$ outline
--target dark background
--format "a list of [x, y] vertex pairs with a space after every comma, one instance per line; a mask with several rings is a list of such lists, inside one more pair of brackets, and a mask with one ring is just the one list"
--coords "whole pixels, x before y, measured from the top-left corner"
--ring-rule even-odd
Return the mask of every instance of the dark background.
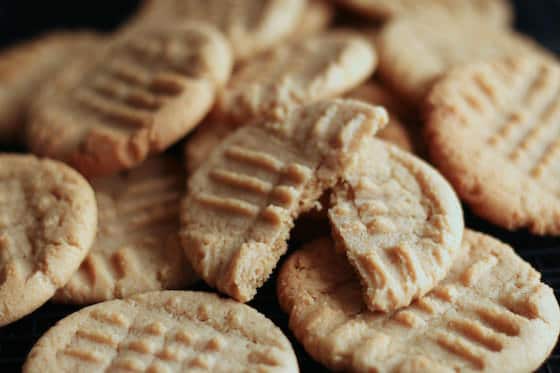
[[[105, 31], [111, 31], [130, 15], [138, 5], [138, 1], [130, 0], [102, 1], [36, 1], [0, 0], [0, 48], [28, 39], [46, 30], [65, 28], [69, 29], [92, 28]], [[17, 372], [35, 341], [58, 320], [77, 309], [76, 307], [47, 304], [26, 318], [0, 329], [0, 372]], [[510, 244], [527, 260], [543, 274], [543, 280], [555, 289], [556, 296], [560, 297], [560, 238], [537, 237], [524, 232], [511, 233], [485, 223], [471, 215], [467, 208], [465, 219], [468, 227], [488, 233]], [[519, 0], [515, 2], [517, 16], [516, 23], [517, 29], [532, 36], [550, 49], [560, 54], [560, 0]], [[284, 330], [293, 342], [300, 364], [302, 372], [312, 371], [317, 372], [325, 369], [311, 360], [295, 340], [287, 327], [287, 318], [280, 310], [275, 297], [275, 279], [271, 278], [259, 292], [256, 298], [250, 304], [265, 314]], [[545, 373], [560, 372], [560, 349], [558, 345], [552, 355], [539, 371]], [[203, 285], [197, 285], [196, 290], [209, 290]], [[298, 243], [292, 243], [291, 247], [295, 247]]]

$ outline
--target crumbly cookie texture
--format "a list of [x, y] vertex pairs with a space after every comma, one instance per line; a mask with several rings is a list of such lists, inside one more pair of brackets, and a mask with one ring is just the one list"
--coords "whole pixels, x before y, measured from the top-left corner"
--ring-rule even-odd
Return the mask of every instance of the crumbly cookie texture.
[[352, 268], [343, 255], [337, 254], [328, 238], [317, 241], [294, 253], [284, 264], [278, 279], [278, 297], [283, 308], [289, 315], [291, 329], [310, 355], [331, 369], [362, 372], [380, 371], [419, 372], [490, 372], [503, 371], [505, 366], [509, 372], [528, 372], [537, 369], [554, 347], [558, 336], [560, 321], [560, 311], [552, 289], [540, 281], [540, 274], [515, 254], [512, 248], [488, 236], [466, 230], [460, 253], [447, 277], [432, 291], [409, 306], [392, 313], [369, 312], [363, 301], [360, 283]]
[[55, 32], [44, 35], [26, 43], [10, 48], [0, 54], [0, 143], [12, 145], [21, 143], [24, 132], [23, 128], [26, 122], [26, 113], [38, 88], [50, 78], [61, 68], [67, 65], [73, 59], [97, 47], [101, 42], [101, 37], [92, 32], [81, 31], [83, 32]]
[[226, 123], [219, 120], [214, 120], [210, 119], [202, 123], [196, 130], [186, 141], [184, 145], [184, 155], [187, 173], [191, 174], [203, 164], [215, 148], [238, 127], [230, 123]]
[[477, 63], [451, 72], [434, 89], [428, 100], [426, 111], [428, 119], [426, 137], [433, 162], [450, 181], [462, 199], [467, 202], [476, 214], [508, 229], [527, 228], [535, 234], [560, 235], [560, 103], [560, 66], [557, 62], [528, 56], [518, 56], [485, 63]]
[[404, 307], [433, 289], [447, 274], [459, 252], [464, 228], [461, 205], [451, 186], [437, 171], [420, 159], [380, 140], [370, 139], [361, 150], [356, 167], [345, 174], [340, 184], [334, 188], [332, 199], [333, 206], [328, 213], [333, 233], [339, 249], [345, 253], [362, 281], [365, 304], [373, 311], [389, 312]]
[[189, 21], [200, 21], [214, 25], [225, 35], [231, 45], [236, 60], [246, 60], [263, 51], [273, 47], [290, 37], [298, 27], [306, 9], [307, 0], [238, 0], [225, 3], [224, 0], [147, 0], [138, 13], [120, 32], [126, 33], [141, 28], [164, 24], [179, 24]]
[[156, 290], [181, 289], [195, 281], [196, 277], [186, 258], [179, 239], [179, 213], [180, 199], [184, 192], [184, 170], [172, 157], [159, 156], [146, 161], [137, 168], [109, 177], [94, 179], [92, 184], [97, 200], [99, 215], [98, 233], [89, 254], [71, 279], [54, 297], [54, 301], [77, 304], [89, 304]]
[[371, 45], [357, 33], [342, 31], [332, 31], [314, 36], [287, 43], [248, 62], [235, 72], [231, 80], [219, 98], [216, 111], [224, 120], [238, 124], [243, 124], [260, 117], [267, 116], [279, 120], [294, 107], [338, 96], [359, 85], [371, 75], [376, 65], [377, 57]]
[[467, 63], [513, 55], [530, 53], [539, 54], [547, 53], [532, 40], [513, 31], [481, 22], [476, 18], [465, 16], [450, 17], [442, 12], [422, 12], [421, 14], [399, 18], [392, 21], [380, 32], [376, 46], [379, 53], [379, 72], [381, 77], [390, 88], [410, 104], [417, 106], [421, 105], [433, 84], [450, 68]]
[[377, 20], [386, 20], [420, 12], [442, 11], [452, 18], [459, 16], [467, 15], [476, 19], [480, 22], [485, 22], [501, 26], [511, 23], [513, 16], [513, 11], [510, 4], [507, 0], [471, 0], [467, 1], [445, 0], [430, 0], [426, 1], [410, 0], [336, 0], [341, 4], [359, 12], [364, 15]]
[[347, 168], [352, 166], [358, 151], [366, 139], [372, 137], [378, 129], [386, 124], [387, 116], [385, 110], [351, 100], [330, 100], [304, 106], [294, 110], [282, 121], [264, 121], [240, 128], [222, 142], [188, 181], [188, 193], [183, 202], [181, 216], [181, 232], [183, 247], [195, 270], [208, 284], [240, 301], [249, 301], [268, 277], [286, 250], [286, 243], [295, 218], [315, 205], [323, 191], [333, 186]]
[[193, 371], [232, 372], [263, 371], [286, 372], [298, 372], [297, 360], [289, 341], [271, 321], [250, 307], [231, 300], [222, 299], [213, 294], [201, 292], [162, 291], [143, 294], [122, 300], [114, 300], [84, 308], [60, 321], [43, 336], [32, 349], [23, 368], [23, 373], [40, 372], [113, 371], [180, 372]]
[[378, 82], [371, 81], [365, 83], [349, 92], [346, 97], [362, 101], [374, 105], [384, 106], [387, 110], [389, 115], [389, 122], [387, 126], [376, 134], [376, 137], [394, 144], [407, 151], [412, 152], [414, 147], [409, 131], [402, 120], [408, 116], [409, 111], [405, 104], [392, 94]]
[[71, 164], [89, 177], [106, 175], [138, 165], [151, 154], [160, 153], [193, 129], [209, 111], [218, 89], [226, 83], [231, 72], [232, 60], [231, 52], [227, 42], [214, 27], [200, 23], [186, 23], [180, 26], [141, 30], [117, 39], [96, 54], [72, 63], [50, 82], [40, 94], [32, 109], [26, 139], [33, 153], [63, 160]]
[[41, 160], [32, 156], [0, 154], [0, 259], [0, 326], [14, 321], [32, 312], [48, 300], [57, 289], [65, 285], [87, 254], [94, 238], [97, 226], [97, 211], [94, 193], [85, 179], [75, 171], [61, 163], [49, 160]]

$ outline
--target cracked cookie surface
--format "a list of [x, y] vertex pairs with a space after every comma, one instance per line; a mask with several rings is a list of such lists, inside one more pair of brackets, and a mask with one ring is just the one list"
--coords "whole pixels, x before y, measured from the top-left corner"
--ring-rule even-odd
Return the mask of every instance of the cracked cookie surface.
[[188, 180], [188, 193], [181, 208], [181, 232], [183, 247], [194, 269], [210, 285], [240, 301], [249, 301], [268, 277], [285, 251], [287, 240], [295, 218], [315, 205], [323, 192], [337, 182], [345, 169], [351, 166], [358, 151], [366, 139], [372, 137], [378, 129], [385, 126], [387, 119], [385, 110], [352, 100], [328, 100], [300, 107], [291, 112], [286, 119], [279, 121], [264, 120], [238, 129], [221, 143]]
[[461, 205], [452, 188], [438, 172], [422, 160], [392, 145], [376, 139], [371, 139], [361, 148], [356, 166], [345, 173], [340, 184], [333, 189], [332, 206], [328, 213], [337, 247], [347, 255], [348, 259], [359, 275], [363, 285], [364, 301], [371, 310], [389, 312], [408, 305], [434, 288], [447, 274], [459, 252], [464, 228]]

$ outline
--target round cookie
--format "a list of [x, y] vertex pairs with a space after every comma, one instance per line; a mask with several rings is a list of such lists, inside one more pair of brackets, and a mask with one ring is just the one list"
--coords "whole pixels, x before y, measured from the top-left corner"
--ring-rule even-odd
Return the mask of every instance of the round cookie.
[[87, 181], [75, 171], [63, 164], [55, 161], [38, 159], [32, 156], [0, 154], [0, 300], [0, 326], [8, 324], [32, 312], [48, 300], [58, 288], [65, 285], [87, 254], [94, 239], [97, 226], [97, 211], [94, 193]]
[[379, 72], [381, 77], [396, 94], [411, 105], [419, 106], [436, 80], [450, 68], [466, 63], [512, 55], [528, 53], [546, 53], [530, 39], [512, 31], [484, 23], [472, 17], [464, 16], [451, 17], [443, 12], [423, 12], [416, 15], [399, 18], [391, 22], [383, 29], [378, 37], [376, 46], [379, 53]]
[[62, 67], [68, 64], [73, 58], [86, 52], [98, 46], [101, 39], [93, 33], [87, 32], [56, 32], [44, 35], [33, 40], [10, 48], [0, 53], [0, 143], [13, 145], [22, 142], [27, 110], [38, 88]]
[[184, 193], [184, 173], [181, 166], [172, 157], [160, 156], [148, 160], [135, 169], [112, 176], [93, 180], [92, 184], [97, 200], [99, 215], [98, 233], [89, 254], [67, 284], [56, 293], [54, 301], [76, 304], [89, 304], [117, 298], [125, 298], [134, 294], [158, 290], [180, 289], [195, 281], [196, 277], [185, 257], [179, 238], [179, 213], [180, 199]]
[[426, 115], [427, 119], [426, 138], [433, 162], [450, 181], [461, 198], [480, 216], [508, 229], [527, 228], [535, 234], [560, 235], [560, 64], [554, 61], [526, 56], [518, 56], [485, 63], [478, 63], [458, 69], [448, 74], [434, 89], [427, 100]]
[[43, 89], [33, 107], [27, 132], [26, 140], [32, 151], [37, 154], [64, 160], [89, 177], [105, 175], [136, 166], [150, 155], [161, 152], [181, 138], [200, 122], [211, 108], [217, 91], [228, 80], [232, 66], [232, 56], [227, 42], [215, 28], [202, 23], [186, 23], [180, 26], [138, 30], [116, 40], [93, 55], [69, 65]]
[[210, 285], [241, 302], [250, 301], [268, 277], [287, 248], [286, 243], [295, 219], [302, 213], [312, 208], [324, 191], [335, 185], [345, 170], [353, 165], [356, 155], [366, 139], [373, 137], [376, 131], [386, 125], [387, 117], [385, 110], [352, 100], [327, 100], [295, 108], [285, 119], [278, 121], [263, 119], [253, 124], [239, 128], [221, 142], [188, 180], [188, 190], [181, 209], [181, 238], [187, 257], [198, 275]]
[[484, 21], [498, 25], [505, 25], [511, 23], [513, 16], [513, 12], [511, 6], [507, 0], [430, 0], [426, 1], [412, 0], [337, 0], [339, 3], [376, 20], [387, 20], [392, 18], [401, 17], [408, 14], [422, 12], [428, 12], [433, 10], [440, 11], [444, 11], [452, 18], [466, 14], [477, 19], [479, 21]]
[[407, 151], [412, 152], [414, 149], [413, 143], [407, 128], [401, 121], [404, 118], [406, 118], [408, 110], [400, 100], [385, 89], [383, 86], [376, 82], [370, 81], [356, 88], [348, 93], [346, 97], [366, 102], [370, 104], [382, 106], [387, 109], [389, 116], [389, 122], [387, 126], [376, 134], [376, 137], [394, 144]]
[[331, 369], [364, 372], [499, 372], [527, 372], [536, 370], [552, 350], [557, 340], [560, 323], [560, 311], [552, 289], [540, 281], [540, 274], [515, 254], [512, 248], [488, 236], [466, 230], [461, 252], [447, 277], [433, 291], [416, 301], [410, 306], [393, 313], [369, 312], [363, 302], [360, 283], [353, 270], [342, 255], [336, 253], [330, 240], [325, 238], [295, 252], [284, 264], [278, 279], [278, 297], [283, 308], [289, 315], [291, 329], [310, 355]]
[[363, 285], [364, 303], [373, 311], [390, 312], [408, 305], [434, 288], [447, 274], [459, 252], [464, 228], [461, 205], [452, 188], [438, 172], [419, 158], [392, 145], [376, 139], [370, 139], [360, 152], [356, 166], [345, 173], [341, 183], [334, 188], [331, 198], [333, 204], [328, 213], [337, 246], [346, 256], [359, 275]]
[[26, 373], [37, 372], [118, 371], [174, 372], [197, 371], [226, 372], [267, 371], [298, 372], [297, 360], [289, 341], [269, 319], [248, 306], [229, 300], [222, 299], [213, 294], [201, 292], [164, 291], [138, 295], [122, 300], [114, 300], [87, 307], [61, 320], [40, 338], [29, 354], [22, 371]]
[[237, 70], [218, 100], [216, 111], [223, 120], [239, 124], [244, 124], [256, 118], [266, 116], [279, 119], [295, 106], [311, 103], [323, 99], [335, 97], [355, 87], [368, 78], [375, 68], [377, 57], [371, 45], [357, 34], [343, 31], [333, 31], [285, 44], [248, 62]]
[[226, 37], [230, 42], [236, 60], [244, 60], [258, 53], [271, 48], [290, 36], [296, 30], [306, 7], [306, 0], [237, 0], [233, 1], [215, 0], [146, 0], [139, 13], [123, 28], [124, 33], [139, 28], [163, 24], [181, 24], [187, 21], [200, 21], [215, 25]]

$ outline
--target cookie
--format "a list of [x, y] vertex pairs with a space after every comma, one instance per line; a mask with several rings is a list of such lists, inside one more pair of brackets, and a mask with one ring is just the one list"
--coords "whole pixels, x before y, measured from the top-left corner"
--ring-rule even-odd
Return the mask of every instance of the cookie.
[[58, 288], [63, 287], [86, 256], [94, 238], [97, 226], [97, 211], [94, 193], [85, 179], [72, 169], [56, 161], [38, 159], [32, 156], [1, 154], [0, 159], [0, 297], [0, 326], [10, 323], [32, 312], [48, 300]]
[[209, 119], [202, 123], [190, 137], [186, 141], [184, 147], [184, 154], [186, 167], [188, 174], [192, 174], [200, 165], [204, 163], [214, 148], [218, 146], [224, 138], [225, 138], [235, 130], [236, 126], [232, 124], [228, 124], [218, 120]]
[[197, 371], [220, 372], [274, 371], [287, 372], [298, 372], [297, 360], [289, 341], [271, 321], [250, 307], [231, 300], [222, 299], [213, 294], [201, 292], [164, 291], [143, 294], [122, 300], [114, 300], [83, 308], [60, 321], [40, 338], [29, 354], [22, 371], [26, 373], [37, 372], [118, 371], [173, 372]]
[[512, 55], [528, 53], [546, 53], [530, 39], [515, 32], [484, 23], [467, 16], [450, 17], [443, 12], [424, 12], [418, 15], [399, 18], [389, 23], [380, 33], [376, 46], [379, 53], [379, 72], [381, 77], [395, 93], [411, 105], [419, 106], [435, 81], [450, 68], [466, 63]]
[[[260, 59], [248, 63], [235, 74], [229, 86], [222, 95], [219, 106], [213, 116], [199, 127], [193, 135], [185, 144], [185, 154], [188, 172], [192, 173], [208, 156], [213, 148], [238, 126], [263, 116], [269, 116], [278, 120], [293, 107], [319, 100], [327, 97], [336, 96], [338, 92], [347, 90], [369, 75], [369, 69], [361, 71], [363, 76], [359, 79], [357, 73], [349, 73], [356, 61], [345, 59], [355, 52], [355, 58], [359, 57], [359, 49], [370, 59], [371, 48], [355, 36], [338, 33], [326, 33], [293, 44], [289, 44], [265, 55]], [[319, 55], [324, 51], [317, 49], [319, 44], [327, 43], [327, 39], [334, 44], [340, 44], [341, 48], [338, 52], [334, 49], [329, 50], [329, 57]], [[348, 78], [343, 80], [341, 74], [348, 74]], [[335, 74], [327, 72], [332, 70], [340, 72]], [[318, 60], [325, 57], [324, 63]], [[367, 64], [368, 58], [363, 64]]]
[[123, 30], [123, 32], [140, 28], [163, 24], [181, 24], [187, 21], [202, 21], [214, 25], [226, 36], [230, 43], [236, 60], [245, 60], [260, 52], [273, 47], [290, 36], [297, 27], [306, 7], [306, 0], [239, 0], [224, 2], [224, 0], [146, 0], [138, 14], [133, 19]]
[[26, 137], [28, 145], [34, 153], [64, 160], [89, 177], [105, 175], [136, 166], [152, 154], [159, 153], [181, 138], [200, 122], [212, 106], [218, 88], [225, 84], [230, 74], [232, 61], [227, 41], [213, 27], [199, 23], [188, 23], [181, 26], [143, 30], [120, 39], [95, 54], [68, 66], [45, 87], [34, 104]]
[[515, 254], [512, 248], [488, 236], [466, 230], [460, 254], [447, 277], [430, 293], [416, 301], [410, 306], [393, 313], [369, 312], [362, 300], [360, 283], [353, 270], [342, 255], [336, 253], [330, 240], [326, 238], [295, 252], [283, 265], [278, 280], [278, 297], [283, 308], [290, 316], [290, 328], [312, 357], [334, 370], [366, 372], [502, 372], [527, 372], [536, 370], [552, 350], [557, 340], [560, 323], [560, 311], [552, 289], [540, 281], [540, 274]]
[[327, 29], [334, 18], [336, 13], [334, 7], [326, 0], [308, 0], [307, 5], [300, 19], [300, 22], [292, 33], [292, 38], [295, 40], [300, 40], [302, 38], [316, 34]]
[[285, 115], [291, 108], [323, 99], [335, 97], [357, 86], [371, 75], [377, 60], [375, 52], [370, 44], [358, 35], [350, 32], [333, 31], [285, 44], [252, 60], [241, 67], [234, 75], [218, 101], [216, 110], [225, 121], [243, 124], [256, 118], [267, 116], [278, 119]]
[[447, 274], [460, 249], [464, 226], [461, 205], [452, 188], [440, 174], [425, 162], [411, 154], [380, 140], [370, 139], [359, 154], [357, 165], [345, 174], [342, 182], [333, 189], [332, 205], [328, 213], [337, 247], [344, 252], [359, 275], [364, 289], [364, 303], [373, 311], [389, 312], [408, 305], [434, 288]]
[[178, 237], [180, 199], [184, 191], [184, 178], [182, 167], [172, 158], [161, 156], [146, 161], [137, 168], [112, 176], [93, 180], [92, 184], [98, 204], [99, 220], [97, 236], [89, 254], [78, 270], [64, 288], [60, 289], [54, 297], [54, 301], [77, 304], [89, 304], [111, 299], [128, 297], [134, 294], [157, 290], [180, 289], [192, 283], [196, 278], [186, 259]]
[[426, 111], [427, 122], [426, 137], [433, 162], [450, 181], [459, 195], [476, 214], [498, 225], [508, 229], [528, 228], [534, 234], [560, 235], [560, 103], [560, 67], [559, 62], [527, 56], [519, 56], [483, 63], [478, 63], [458, 69], [450, 73], [437, 85], [429, 96]]
[[55, 73], [75, 57], [96, 47], [100, 42], [100, 38], [93, 33], [87, 32], [57, 32], [44, 35], [33, 40], [10, 48], [0, 53], [0, 143], [13, 145], [22, 142], [23, 128], [25, 124], [27, 110], [37, 89]]
[[478, 20], [498, 25], [506, 25], [512, 22], [513, 14], [510, 3], [506, 0], [469, 0], [465, 1], [461, 0], [430, 0], [426, 1], [410, 0], [336, 0], [341, 4], [362, 14], [375, 20], [385, 21], [386, 20], [420, 12], [429, 12], [433, 10], [446, 12], [450, 18], [461, 16], [466, 14]]
[[209, 284], [239, 301], [246, 302], [252, 299], [258, 289], [269, 276], [286, 248], [286, 243], [295, 218], [301, 213], [313, 207], [323, 191], [334, 185], [345, 169], [351, 166], [357, 152], [366, 138], [373, 136], [376, 130], [386, 124], [387, 116], [385, 110], [350, 100], [330, 100], [304, 106], [294, 110], [282, 121], [264, 120], [238, 129], [221, 143], [189, 179], [187, 195], [183, 202], [181, 214], [181, 236], [184, 249], [196, 272]]
[[376, 137], [394, 144], [407, 151], [412, 152], [414, 147], [407, 128], [401, 120], [407, 116], [408, 109], [399, 99], [386, 90], [383, 86], [376, 82], [370, 81], [356, 88], [348, 93], [346, 97], [366, 102], [370, 104], [382, 106], [387, 109], [389, 116], [389, 122], [387, 126], [376, 134]]

